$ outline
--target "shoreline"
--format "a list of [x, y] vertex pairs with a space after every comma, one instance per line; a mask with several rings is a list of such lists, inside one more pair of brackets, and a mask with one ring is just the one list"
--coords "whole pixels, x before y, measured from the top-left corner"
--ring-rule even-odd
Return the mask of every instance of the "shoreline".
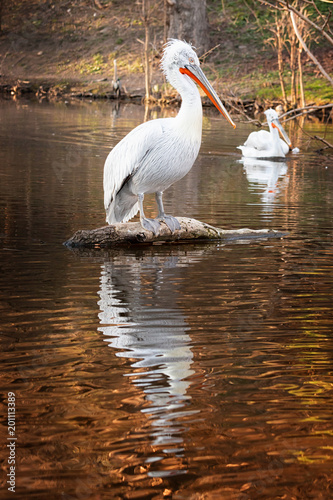
[[[119, 98], [112, 89], [112, 80], [105, 78], [87, 81], [77, 80], [57, 80], [45, 77], [27, 79], [8, 77], [0, 75], [0, 99], [16, 99], [25, 98], [33, 100], [46, 100], [50, 102], [61, 100], [108, 100], [123, 103], [133, 103], [141, 105], [145, 105], [145, 90], [143, 86], [129, 91], [125, 86]], [[221, 99], [229, 112], [242, 116], [247, 120], [261, 126], [260, 122], [255, 118], [270, 107], [282, 107], [282, 101], [278, 98], [271, 100], [262, 100], [255, 97], [242, 100], [240, 97], [228, 96]], [[173, 89], [168, 92], [154, 91], [148, 103], [149, 106], [172, 107], [179, 107], [181, 102], [180, 96]], [[306, 116], [310, 118], [315, 117], [321, 120], [326, 120], [328, 124], [333, 122], [333, 109], [327, 106], [327, 102], [325, 101], [320, 105], [311, 102], [308, 107], [313, 106], [313, 111]], [[202, 107], [214, 107], [208, 98], [202, 96]], [[285, 111], [293, 111], [292, 106]]]

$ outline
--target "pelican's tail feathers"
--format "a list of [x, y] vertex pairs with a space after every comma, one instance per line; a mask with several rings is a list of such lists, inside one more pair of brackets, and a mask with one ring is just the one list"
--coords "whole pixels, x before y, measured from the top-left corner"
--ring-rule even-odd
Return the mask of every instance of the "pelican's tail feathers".
[[106, 220], [109, 225], [122, 222], [126, 222], [135, 216], [139, 210], [139, 206], [137, 196], [125, 196], [127, 197], [117, 195], [107, 208], [106, 211]]

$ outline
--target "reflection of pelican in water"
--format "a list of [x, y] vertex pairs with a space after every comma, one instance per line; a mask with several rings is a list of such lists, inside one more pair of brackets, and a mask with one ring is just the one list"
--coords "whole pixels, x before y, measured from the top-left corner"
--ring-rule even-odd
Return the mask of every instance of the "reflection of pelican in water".
[[287, 166], [285, 162], [277, 161], [261, 160], [253, 158], [243, 158], [239, 161], [244, 164], [244, 168], [248, 181], [252, 188], [259, 186], [263, 189], [261, 199], [264, 204], [270, 204], [274, 203], [276, 196], [280, 191], [278, 185], [281, 178], [288, 182], [288, 178], [286, 177], [287, 171]]
[[[177, 267], [177, 258], [165, 258], [163, 263], [154, 261], [150, 255], [147, 260], [129, 256], [104, 263], [102, 267], [99, 308], [99, 316], [101, 325], [99, 329], [107, 338], [108, 345], [117, 350], [116, 355], [134, 360], [125, 376], [131, 376], [134, 384], [144, 392], [147, 403], [141, 411], [151, 415], [151, 425], [153, 429], [149, 434], [153, 445], [171, 446], [177, 444], [177, 454], [181, 453], [180, 445], [183, 441], [183, 429], [182, 419], [196, 412], [186, 410], [186, 406], [191, 398], [186, 394], [190, 384], [188, 377], [194, 373], [191, 366], [193, 356], [190, 344], [190, 337], [186, 332], [189, 328], [180, 309], [177, 305], [177, 280], [166, 279], [167, 268]], [[158, 476], [159, 472], [153, 474]]]

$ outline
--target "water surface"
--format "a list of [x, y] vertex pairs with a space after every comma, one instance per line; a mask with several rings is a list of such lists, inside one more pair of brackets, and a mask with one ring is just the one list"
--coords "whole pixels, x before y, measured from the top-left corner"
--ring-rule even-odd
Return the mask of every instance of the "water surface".
[[[268, 227], [289, 233], [282, 239], [253, 242], [171, 245], [119, 248], [109, 251], [71, 252], [61, 244], [77, 230], [105, 225], [102, 186], [103, 165], [108, 152], [129, 130], [144, 120], [144, 110], [139, 106], [104, 103], [35, 103], [21, 101], [0, 103], [0, 237], [1, 331], [2, 443], [7, 443], [7, 392], [16, 393], [16, 497], [38, 499], [164, 498], [187, 499], [332, 498], [333, 433], [332, 310], [332, 211], [333, 173], [331, 157], [315, 153], [316, 146], [300, 128], [292, 126], [286, 129], [301, 152], [281, 162], [240, 161], [239, 146], [254, 128], [241, 123], [235, 131], [213, 111], [205, 110], [202, 150], [192, 171], [164, 194], [166, 212], [174, 215], [194, 217], [221, 228]], [[310, 121], [304, 128], [333, 142], [332, 126]], [[2, 498], [7, 498], [8, 449], [2, 448]], [[156, 215], [154, 197], [145, 199], [147, 215]], [[150, 118], [166, 116], [167, 111], [152, 111]]]

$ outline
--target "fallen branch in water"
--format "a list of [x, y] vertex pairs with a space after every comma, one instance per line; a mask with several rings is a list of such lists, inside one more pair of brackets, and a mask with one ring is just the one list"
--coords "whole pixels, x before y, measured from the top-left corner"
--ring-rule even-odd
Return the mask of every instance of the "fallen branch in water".
[[181, 229], [171, 233], [166, 224], [162, 223], [159, 235], [155, 235], [151, 232], [142, 228], [140, 222], [133, 222], [121, 223], [90, 230], [79, 230], [68, 240], [63, 244], [70, 248], [109, 248], [117, 245], [140, 244], [144, 244], [179, 243], [201, 241], [224, 241], [254, 239], [280, 238], [286, 234], [275, 230], [265, 229], [256, 230], [248, 229], [244, 229], [226, 230], [214, 227], [210, 225], [194, 219], [178, 217]]
[[225, 101], [231, 109], [235, 110], [235, 111], [243, 116], [246, 120], [245, 124], [246, 123], [250, 123], [253, 124], [258, 127], [262, 127], [263, 124], [257, 119], [253, 119], [249, 116], [248, 115], [245, 110], [241, 108], [241, 106], [236, 104], [236, 105], [232, 103], [231, 99], [230, 99], [227, 97], [225, 97]]
[[[304, 114], [308, 114], [317, 111], [321, 109], [332, 108], [333, 110], [333, 104], [326, 104], [328, 105], [316, 106], [308, 106], [292, 110], [280, 116], [280, 120], [284, 123], [288, 121], [299, 117]], [[325, 139], [316, 135], [312, 135], [307, 132], [303, 129], [302, 129], [305, 134], [311, 139], [320, 141], [325, 144], [326, 147], [317, 151], [321, 152], [327, 149], [333, 149], [333, 145]], [[292, 113], [296, 113], [300, 111], [302, 113], [297, 114], [285, 120], [282, 119]]]
[[325, 149], [333, 149], [333, 145], [323, 138], [322, 138], [318, 136], [314, 135], [313, 138], [319, 141], [320, 141], [326, 145], [326, 148], [322, 148]]

